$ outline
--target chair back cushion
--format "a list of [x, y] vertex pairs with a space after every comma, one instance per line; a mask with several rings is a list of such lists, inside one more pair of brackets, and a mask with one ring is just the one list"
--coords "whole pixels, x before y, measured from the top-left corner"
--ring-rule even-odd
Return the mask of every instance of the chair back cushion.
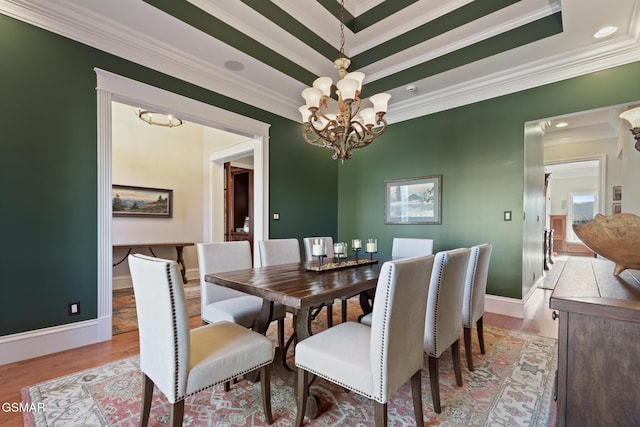
[[463, 326], [470, 328], [482, 317], [484, 313], [486, 288], [489, 264], [492, 248], [491, 244], [485, 243], [485, 244], [474, 246], [470, 248], [471, 250], [467, 272], [465, 283], [462, 317]]
[[436, 254], [430, 282], [425, 321], [424, 346], [424, 351], [433, 357], [438, 357], [460, 337], [461, 331], [463, 298], [465, 281], [470, 253], [470, 249], [463, 248], [440, 252]]
[[406, 258], [420, 256], [424, 256], [433, 254], [433, 239], [407, 238], [394, 238], [392, 245], [392, 256], [394, 259], [399, 258]]
[[162, 259], [136, 254], [128, 257], [136, 302], [136, 310], [139, 330], [140, 350], [140, 368], [167, 397], [170, 402], [175, 402], [177, 397], [184, 396], [188, 373], [190, 356], [189, 351], [190, 345], [188, 317], [180, 271], [176, 261]]
[[373, 384], [373, 399], [385, 404], [391, 395], [423, 366], [423, 348], [422, 343], [424, 328], [417, 319], [423, 319], [425, 314], [429, 281], [434, 260], [433, 255], [425, 257], [420, 257], [396, 261], [385, 262], [381, 269], [375, 294], [371, 330], [371, 365]]
[[305, 257], [306, 261], [312, 261], [315, 259], [312, 254], [312, 244], [315, 239], [320, 239], [324, 240], [325, 245], [327, 254], [327, 258], [332, 258], [335, 256], [333, 246], [333, 237], [306, 237], [302, 239], [305, 252]]
[[288, 239], [275, 239], [258, 241], [261, 264], [263, 266], [278, 265], [292, 263], [297, 263], [301, 261], [300, 254], [300, 248], [298, 240], [294, 238]]
[[205, 281], [205, 275], [215, 273], [252, 268], [252, 257], [250, 245], [248, 241], [230, 241], [226, 242], [197, 243], [197, 250], [199, 269], [201, 288], [201, 309], [212, 303], [237, 297], [246, 296], [247, 294], [228, 288], [210, 283]]

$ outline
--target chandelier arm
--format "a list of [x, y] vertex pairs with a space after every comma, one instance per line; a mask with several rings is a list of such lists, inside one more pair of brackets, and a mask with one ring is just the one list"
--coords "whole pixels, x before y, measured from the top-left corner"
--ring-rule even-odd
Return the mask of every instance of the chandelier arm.
[[345, 150], [349, 153], [356, 148], [361, 148], [365, 147], [369, 145], [379, 136], [386, 130], [387, 124], [386, 120], [382, 117], [379, 117], [376, 123], [382, 125], [378, 131], [374, 131], [371, 125], [366, 126], [366, 128], [363, 128], [363, 135], [353, 142], [350, 142]]

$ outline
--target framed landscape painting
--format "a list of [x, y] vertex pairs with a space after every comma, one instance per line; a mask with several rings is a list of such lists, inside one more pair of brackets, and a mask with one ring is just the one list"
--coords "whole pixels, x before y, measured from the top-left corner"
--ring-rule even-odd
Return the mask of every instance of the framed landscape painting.
[[112, 215], [115, 217], [164, 218], [172, 218], [173, 190], [167, 189], [161, 189], [120, 185], [112, 185]]
[[442, 175], [427, 176], [395, 180], [389, 180], [385, 181], [385, 213], [384, 224], [441, 224], [441, 187]]

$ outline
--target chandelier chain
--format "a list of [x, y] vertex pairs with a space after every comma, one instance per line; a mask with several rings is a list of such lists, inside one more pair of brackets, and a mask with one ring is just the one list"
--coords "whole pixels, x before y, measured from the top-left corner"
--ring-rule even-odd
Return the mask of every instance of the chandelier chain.
[[340, 20], [340, 32], [341, 40], [340, 55], [343, 59], [344, 58], [346, 57], [344, 51], [345, 38], [344, 33], [344, 0], [341, 1]]

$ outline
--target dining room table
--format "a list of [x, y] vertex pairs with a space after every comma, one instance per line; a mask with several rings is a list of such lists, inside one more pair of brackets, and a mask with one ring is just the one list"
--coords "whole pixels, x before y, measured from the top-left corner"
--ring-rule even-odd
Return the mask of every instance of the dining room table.
[[[383, 261], [374, 259], [361, 259], [357, 261], [345, 259], [326, 259], [322, 265], [315, 262], [299, 262], [261, 267], [210, 274], [205, 274], [205, 281], [263, 298], [262, 310], [252, 328], [254, 331], [265, 334], [272, 319], [274, 303], [284, 304], [293, 315], [293, 334], [295, 342], [300, 342], [311, 335], [311, 319], [313, 309], [324, 304], [330, 304], [336, 299], [352, 296], [360, 296], [360, 304], [365, 315], [373, 309], [369, 302], [377, 284], [378, 277]], [[273, 372], [295, 388], [297, 372], [287, 368], [286, 358], [287, 354], [286, 348], [277, 347]], [[320, 402], [317, 396], [310, 394], [307, 403], [306, 417], [315, 418], [319, 415]]]

